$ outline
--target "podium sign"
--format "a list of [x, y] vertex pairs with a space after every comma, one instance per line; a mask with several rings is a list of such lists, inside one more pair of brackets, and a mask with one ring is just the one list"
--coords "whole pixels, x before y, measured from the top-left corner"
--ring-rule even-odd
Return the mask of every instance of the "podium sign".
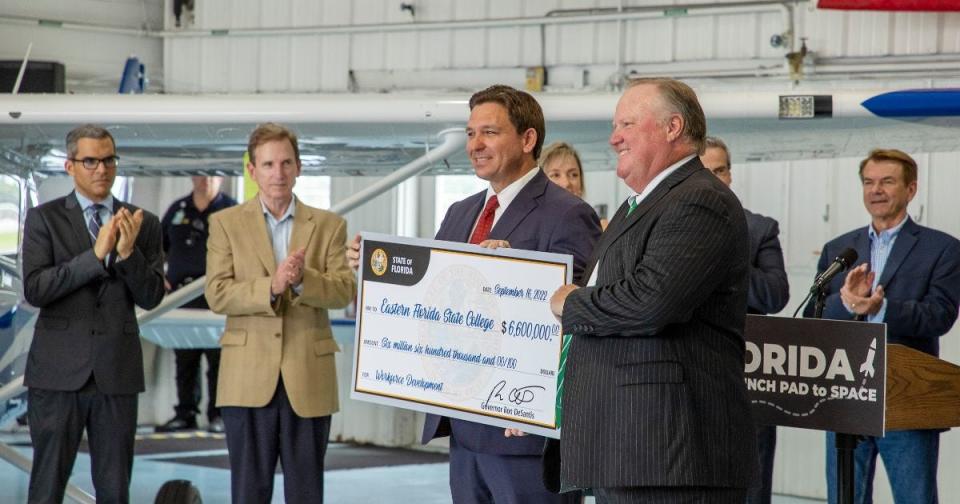
[[787, 426], [882, 437], [885, 431], [886, 337], [886, 325], [860, 322], [812, 319], [801, 319], [748, 315], [746, 325], [745, 379], [756, 423]]

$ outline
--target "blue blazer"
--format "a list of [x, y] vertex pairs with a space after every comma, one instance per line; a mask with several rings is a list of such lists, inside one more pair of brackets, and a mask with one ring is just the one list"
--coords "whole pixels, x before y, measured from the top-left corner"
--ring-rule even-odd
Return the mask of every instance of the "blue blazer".
[[[573, 255], [573, 277], [575, 282], [580, 282], [585, 266], [601, 233], [599, 220], [592, 207], [550, 181], [539, 168], [538, 172], [520, 191], [491, 230], [489, 239], [507, 240], [512, 248]], [[427, 414], [421, 442], [426, 443], [434, 438], [450, 435], [452, 431], [460, 445], [474, 452], [504, 455], [540, 455], [544, 446], [544, 437], [533, 435], [505, 438], [503, 428]], [[435, 239], [457, 242], [468, 242], [473, 227], [485, 203], [486, 190], [450, 205]]]
[[787, 305], [789, 298], [788, 278], [786, 273], [781, 245], [778, 238], [779, 232], [778, 222], [772, 218], [744, 210], [748, 230], [750, 266], [749, 270], [748, 313], [757, 314], [777, 313]]
[[[939, 355], [939, 337], [949, 331], [958, 317], [958, 305], [960, 301], [960, 241], [946, 233], [918, 225], [908, 217], [896, 240], [879, 279], [879, 285], [883, 285], [888, 303], [884, 321], [887, 325], [887, 341], [904, 345], [935, 356]], [[818, 264], [818, 275], [846, 248], [854, 248], [859, 256], [855, 266], [870, 261], [870, 242], [867, 226], [839, 236], [825, 245]], [[827, 288], [828, 295], [823, 315], [826, 319], [851, 320], [854, 318], [841, 302], [839, 293], [846, 275], [836, 275]], [[805, 317], [813, 314], [813, 301], [806, 306]]]

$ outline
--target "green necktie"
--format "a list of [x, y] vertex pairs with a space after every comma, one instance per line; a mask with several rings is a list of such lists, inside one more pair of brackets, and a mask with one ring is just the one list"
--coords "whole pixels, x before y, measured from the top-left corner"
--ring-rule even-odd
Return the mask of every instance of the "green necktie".
[[637, 200], [637, 196], [635, 195], [636, 196], [631, 196], [629, 199], [629, 209], [627, 213], [627, 217], [628, 216], [636, 209], [638, 205]]
[[561, 354], [557, 377], [557, 391], [555, 409], [555, 422], [558, 429], [562, 426], [562, 403], [564, 384], [564, 379], [566, 363], [572, 338], [571, 334], [562, 335]]

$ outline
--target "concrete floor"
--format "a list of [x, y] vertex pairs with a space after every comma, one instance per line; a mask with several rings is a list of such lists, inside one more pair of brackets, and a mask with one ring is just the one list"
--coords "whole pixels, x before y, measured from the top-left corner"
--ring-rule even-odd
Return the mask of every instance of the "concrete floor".
[[[329, 471], [325, 475], [326, 503], [364, 503], [447, 504], [451, 502], [448, 487], [448, 464], [422, 464]], [[152, 503], [157, 491], [164, 482], [173, 479], [189, 479], [200, 491], [204, 502], [210, 504], [229, 503], [230, 471], [183, 464], [165, 460], [174, 457], [215, 455], [212, 449], [200, 452], [169, 454], [141, 455], [136, 457], [131, 492], [131, 503]], [[29, 475], [4, 461], [0, 461], [0, 503], [21, 503], [26, 501]], [[86, 453], [79, 453], [71, 482], [91, 494], [93, 489], [90, 473], [90, 459]], [[784, 496], [774, 496], [773, 504], [812, 504], [820, 501]], [[25, 433], [0, 434], [0, 443], [22, 443], [29, 440]], [[277, 475], [272, 503], [282, 503], [283, 475]], [[329, 450], [351, 450], [351, 445], [331, 444]], [[16, 450], [28, 456], [32, 455], [32, 448], [19, 445]]]

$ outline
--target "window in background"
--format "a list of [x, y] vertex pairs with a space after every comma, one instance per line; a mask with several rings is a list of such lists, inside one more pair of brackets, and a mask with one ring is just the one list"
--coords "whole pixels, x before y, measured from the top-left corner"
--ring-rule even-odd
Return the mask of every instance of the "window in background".
[[435, 231], [439, 229], [447, 210], [450, 205], [467, 197], [475, 194], [489, 187], [489, 183], [481, 179], [474, 175], [445, 175], [436, 177], [435, 212]]
[[15, 177], [3, 174], [0, 178], [0, 254], [8, 255], [17, 253], [20, 221], [20, 206], [21, 190], [19, 181]]
[[331, 205], [331, 180], [329, 176], [311, 176], [301, 175], [297, 180], [294, 188], [294, 192], [299, 199], [310, 206], [323, 209], [329, 209]]
[[127, 202], [131, 201], [131, 196], [133, 192], [133, 177], [116, 176], [114, 184], [111, 190], [114, 197], [122, 201]]
[[397, 185], [397, 191], [396, 234], [401, 236], [412, 237], [417, 237], [419, 233], [418, 221], [420, 206], [419, 183], [419, 177], [413, 177]]

